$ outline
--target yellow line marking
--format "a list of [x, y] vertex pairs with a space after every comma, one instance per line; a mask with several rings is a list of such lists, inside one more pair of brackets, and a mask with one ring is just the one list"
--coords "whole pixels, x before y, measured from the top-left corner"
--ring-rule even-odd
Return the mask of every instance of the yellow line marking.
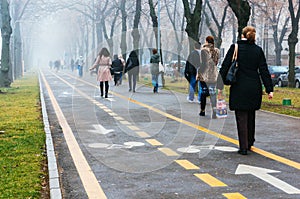
[[241, 194], [237, 192], [238, 193], [223, 193], [222, 195], [226, 197], [228, 199], [248, 199]]
[[200, 168], [189, 161], [187, 160], [175, 160], [175, 162], [179, 164], [179, 165], [183, 167], [187, 170], [199, 170]]
[[119, 120], [120, 121], [125, 119], [119, 116], [115, 116], [114, 119]]
[[112, 112], [108, 112], [109, 115], [112, 116], [117, 116], [117, 114]]
[[[199, 126], [193, 123], [179, 118], [164, 112], [158, 109], [143, 103], [137, 101], [122, 95], [115, 92], [109, 91], [112, 94], [118, 97], [126, 100], [146, 108], [160, 114], [173, 120], [179, 122], [196, 129], [203, 132], [214, 136], [238, 146], [239, 144], [238, 140], [231, 138], [216, 132], [212, 131], [201, 126]], [[271, 153], [255, 147], [250, 148], [258, 154], [263, 155], [261, 156], [267, 157], [271, 159], [281, 163], [295, 168], [299, 170], [300, 170], [300, 163], [288, 159]], [[78, 80], [81, 81], [87, 84], [97, 88], [95, 85], [80, 79]], [[70, 77], [72, 77], [71, 74]], [[76, 88], [73, 86], [72, 86], [72, 87]]]
[[126, 127], [128, 127], [128, 128], [134, 131], [136, 131], [141, 130], [139, 128], [135, 126], [130, 125]]
[[130, 122], [123, 120], [125, 121], [120, 121], [121, 124], [126, 125], [130, 125], [132, 123], [128, 123]]
[[142, 138], [146, 138], [151, 137], [148, 133], [141, 131], [135, 133]]
[[180, 155], [176, 153], [176, 152], [169, 148], [158, 148], [158, 150], [165, 154], [167, 156], [178, 156]]
[[164, 145], [155, 139], [146, 139], [146, 141], [150, 144], [154, 146], [161, 146]]
[[107, 198], [99, 183], [94, 174], [87, 161], [78, 144], [70, 126], [68, 124], [66, 118], [65, 118], [61, 109], [58, 104], [52, 91], [43, 73], [41, 71], [41, 75], [46, 87], [51, 101], [56, 114], [60, 125], [62, 128], [65, 139], [71, 155], [83, 185], [88, 196], [88, 198], [94, 198], [105, 199]]
[[207, 173], [203, 174], [193, 174], [201, 180], [203, 181], [212, 187], [222, 187], [227, 186], [227, 185], [214, 177]]

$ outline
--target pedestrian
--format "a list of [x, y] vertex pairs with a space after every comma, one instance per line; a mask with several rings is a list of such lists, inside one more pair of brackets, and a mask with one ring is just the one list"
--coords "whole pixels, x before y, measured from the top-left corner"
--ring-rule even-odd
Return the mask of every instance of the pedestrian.
[[157, 51], [157, 49], [152, 49], [152, 55], [150, 59], [150, 64], [151, 64], [150, 68], [152, 77], [152, 85], [154, 86], [153, 91], [155, 93], [159, 92], [158, 91], [158, 84], [159, 68], [160, 56]]
[[70, 65], [71, 63], [71, 71], [73, 72], [74, 71], [74, 67], [75, 63], [74, 59], [72, 57], [71, 61]]
[[49, 66], [52, 71], [53, 63], [50, 59], [49, 64]]
[[[251, 150], [255, 140], [255, 111], [260, 109], [262, 100], [262, 81], [268, 94], [269, 99], [273, 99], [273, 87], [271, 78], [263, 49], [255, 44], [256, 34], [255, 28], [251, 26], [248, 26], [242, 29], [242, 39], [237, 42], [238, 46], [238, 54], [237, 58], [238, 66], [238, 71], [236, 75], [236, 83], [230, 86], [229, 104], [229, 108], [235, 112], [239, 142], [239, 149], [238, 154], [247, 155], [247, 150]], [[233, 44], [228, 51], [223, 62], [220, 70], [220, 74], [223, 80], [225, 80], [227, 72], [230, 66], [234, 51], [235, 45]], [[218, 84], [218, 89], [223, 89], [223, 84]]]
[[123, 75], [125, 72], [125, 64], [126, 64], [124, 59], [123, 58], [122, 54], [120, 54], [119, 53], [118, 58], [121, 60], [123, 69], [120, 75], [119, 84], [120, 86], [122, 83]]
[[125, 68], [125, 72], [128, 72], [129, 92], [131, 91], [135, 92], [136, 86], [137, 77], [139, 73], [139, 61], [135, 50], [134, 50], [132, 51], [131, 51], [128, 58], [126, 62]]
[[83, 56], [79, 56], [79, 57], [76, 63], [77, 63], [78, 74], [80, 78], [81, 77], [83, 76], [83, 66], [85, 62], [84, 61]]
[[205, 42], [206, 43], [202, 46], [201, 53], [201, 64], [199, 68], [198, 69], [197, 76], [198, 84], [200, 100], [200, 111], [199, 115], [201, 116], [205, 116], [206, 102], [207, 97], [210, 96], [210, 100], [212, 109], [212, 118], [216, 120], [216, 101], [217, 103], [216, 94], [216, 86], [218, 74], [217, 64], [218, 64], [220, 56], [220, 52], [218, 48], [215, 48], [214, 43], [214, 37], [212, 36], [207, 36]]
[[101, 49], [97, 57], [95, 62], [91, 68], [89, 69], [92, 70], [98, 66], [99, 66], [97, 76], [97, 80], [100, 84], [100, 89], [101, 97], [103, 97], [103, 87], [105, 83], [105, 98], [108, 98], [109, 82], [110, 80], [111, 82], [112, 78], [110, 71], [111, 65], [112, 63], [108, 49], [104, 47], [104, 48]]
[[120, 84], [120, 80], [122, 73], [123, 69], [123, 65], [122, 61], [118, 58], [118, 55], [114, 55], [114, 59], [112, 63], [112, 67], [114, 72], [114, 80], [115, 86], [121, 85]]
[[189, 83], [189, 93], [187, 99], [190, 103], [194, 102], [194, 98], [196, 86], [196, 80], [197, 70], [200, 66], [200, 60], [201, 62], [200, 56], [201, 50], [201, 43], [199, 42], [195, 42], [194, 45], [194, 50], [189, 54], [184, 71], [184, 75], [187, 80]]
[[61, 64], [60, 60], [56, 60], [54, 63], [54, 66], [56, 70], [56, 72], [58, 72], [60, 68]]

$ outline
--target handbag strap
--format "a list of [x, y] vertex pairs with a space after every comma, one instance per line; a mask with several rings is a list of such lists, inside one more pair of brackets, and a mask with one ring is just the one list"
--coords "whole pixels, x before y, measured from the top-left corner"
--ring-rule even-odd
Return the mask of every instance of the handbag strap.
[[232, 59], [232, 61], [237, 60], [238, 52], [238, 44], [235, 44], [235, 47]]

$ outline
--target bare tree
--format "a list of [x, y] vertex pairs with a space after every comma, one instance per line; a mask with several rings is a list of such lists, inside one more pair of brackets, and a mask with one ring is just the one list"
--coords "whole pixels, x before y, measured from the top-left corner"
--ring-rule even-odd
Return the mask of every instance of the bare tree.
[[250, 16], [250, 9], [251, 9], [248, 1], [246, 0], [227, 0], [229, 4], [229, 5], [232, 9], [236, 16], [238, 21], [238, 30], [239, 34], [238, 37], [240, 40], [241, 36], [242, 30], [247, 24], [249, 20]]
[[1, 0], [1, 10], [2, 24], [1, 28], [2, 44], [1, 64], [0, 73], [0, 87], [8, 87], [10, 86], [12, 81], [10, 77], [9, 76], [9, 72], [11, 68], [10, 57], [10, 48], [9, 50], [10, 42], [10, 38], [12, 33], [12, 29], [10, 23], [11, 19], [9, 9], [9, 5], [7, 0]]
[[[253, 1], [251, 2], [253, 6], [257, 7], [265, 16], [270, 23], [273, 31], [273, 39], [275, 47], [275, 61], [276, 65], [281, 65], [281, 53], [283, 49], [282, 46], [283, 40], [287, 32], [287, 27], [290, 20], [290, 17], [284, 17], [284, 7], [285, 3], [284, 2], [265, 0], [261, 1]], [[283, 24], [280, 28], [280, 23], [283, 19], [284, 20]], [[268, 29], [268, 26], [266, 26], [266, 29]]]
[[[209, 9], [211, 14], [211, 17], [208, 14], [204, 9], [203, 12], [204, 12], [207, 26], [210, 31], [212, 35], [215, 39], [215, 44], [217, 48], [220, 48], [222, 43], [222, 32], [224, 29], [225, 21], [227, 13], [228, 5], [228, 4], [225, 5], [221, 20], [218, 19], [215, 12], [218, 12], [218, 10], [214, 10], [211, 6], [209, 1], [207, 0], [205, 2]], [[210, 17], [214, 22], [216, 27], [211, 26], [211, 22]]]
[[[184, 13], [186, 20], [186, 27], [185, 31], [187, 32], [189, 39], [189, 48], [191, 52], [193, 50], [194, 42], [199, 40], [198, 36], [199, 34], [199, 26], [201, 19], [202, 4], [202, 0], [196, 0], [196, 4], [194, 5], [191, 4], [187, 1], [189, 0], [182, 0], [184, 7]], [[191, 12], [192, 8], [193, 7], [194, 7], [193, 12]]]
[[[289, 4], [289, 10], [291, 18], [292, 26], [292, 30], [288, 37], [289, 53], [289, 74], [288, 79], [289, 81], [288, 86], [290, 87], [294, 87], [295, 85], [295, 58], [296, 54], [295, 51], [295, 47], [298, 42], [298, 37], [297, 39], [299, 25], [300, 11], [300, 0], [297, 1], [297, 8], [294, 7], [293, 0], [288, 0]], [[296, 14], [295, 12], [296, 10]]]
[[[178, 26], [176, 22], [178, 21], [180, 16], [179, 12], [180, 12], [177, 7], [178, 3], [178, 0], [174, 0], [176, 1], [171, 3], [174, 4], [173, 16], [170, 10], [170, 6], [168, 6], [166, 0], [165, 0], [166, 8], [168, 16], [173, 28], [175, 35], [176, 42], [177, 46], [177, 69], [176, 78], [178, 78], [180, 71], [181, 59], [182, 43], [183, 39], [184, 21], [184, 16], [182, 16], [180, 28], [178, 32]], [[180, 35], [177, 34], [179, 33]]]

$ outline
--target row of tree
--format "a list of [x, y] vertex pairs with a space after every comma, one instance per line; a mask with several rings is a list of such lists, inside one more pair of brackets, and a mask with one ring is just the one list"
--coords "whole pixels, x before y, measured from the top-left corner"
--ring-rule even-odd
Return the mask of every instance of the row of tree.
[[[67, 10], [73, 13], [78, 19], [73, 23], [80, 23], [79, 29], [71, 31], [80, 33], [76, 35], [72, 35], [72, 41], [68, 46], [68, 51], [71, 54], [85, 54], [85, 57], [94, 57], [100, 44], [106, 43], [109, 48], [110, 52], [116, 51], [116, 44], [119, 44], [120, 50], [126, 59], [128, 49], [140, 49], [141, 43], [147, 43], [146, 47], [155, 43], [157, 48], [162, 45], [160, 27], [165, 27], [174, 31], [174, 39], [176, 42], [174, 49], [177, 55], [178, 63], [180, 63], [183, 48], [184, 34], [188, 36], [189, 50], [193, 47], [192, 43], [205, 35], [210, 34], [215, 37], [217, 47], [221, 47], [225, 32], [228, 26], [232, 27], [231, 29], [233, 42], [240, 38], [242, 28], [249, 24], [258, 27], [260, 24], [265, 32], [271, 27], [273, 31], [273, 36], [276, 64], [281, 66], [281, 54], [283, 49], [282, 44], [288, 32], [289, 58], [290, 75], [289, 80], [291, 86], [293, 86], [296, 49], [300, 11], [300, 0], [279, 0], [275, 1], [271, 0], [177, 0], [134, 0], [130, 1], [122, 0], [91, 0], [87, 1], [75, 0], [46, 1], [42, 0], [31, 1], [29, 0], [21, 0], [16, 3], [9, 4], [7, 0], [1, 0], [1, 17], [2, 21], [1, 25], [2, 47], [0, 77], [0, 87], [8, 87], [14, 79], [19, 77], [22, 73], [22, 55], [27, 54], [22, 51], [22, 36], [20, 26], [22, 20], [31, 20], [33, 11], [36, 15], [45, 17], [53, 14], [58, 15], [59, 12]], [[148, 29], [152, 29], [154, 37], [142, 38], [142, 34], [146, 34]], [[130, 30], [132, 47], [128, 46], [128, 30]], [[120, 37], [120, 42], [116, 40], [115, 32], [121, 32]], [[266, 23], [256, 22], [256, 18], [264, 18]], [[238, 32], [238, 38], [236, 38], [236, 32]], [[268, 51], [268, 46], [264, 49]], [[13, 32], [13, 40], [11, 37]], [[165, 23], [159, 26], [163, 22]]]

